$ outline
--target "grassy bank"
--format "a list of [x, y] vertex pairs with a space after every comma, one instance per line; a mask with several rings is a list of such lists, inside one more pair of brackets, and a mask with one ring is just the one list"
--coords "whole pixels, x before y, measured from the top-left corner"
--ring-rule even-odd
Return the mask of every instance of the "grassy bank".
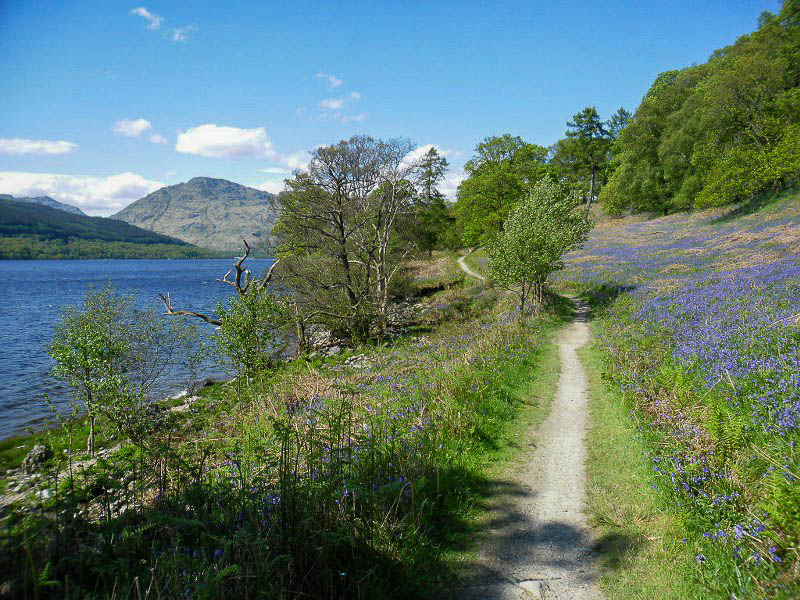
[[153, 435], [111, 454], [70, 478], [63, 454], [58, 454], [37, 483], [42, 493], [26, 502], [39, 509], [29, 512], [18, 505], [5, 513], [0, 542], [0, 570], [7, 579], [1, 588], [7, 596], [72, 597], [132, 597], [151, 589], [149, 597], [352, 597], [375, 598], [435, 596], [451, 580], [482, 502], [488, 465], [507, 454], [522, 430], [518, 428], [541, 417], [546, 397], [530, 388], [531, 373], [553, 361], [546, 352], [552, 332], [563, 321], [563, 312], [521, 321], [500, 292], [480, 286], [465, 287], [455, 278], [451, 257], [438, 267], [447, 284], [420, 304], [410, 335], [387, 344], [348, 350], [336, 356], [292, 360], [254, 385], [217, 385], [185, 410], [160, 413]]
[[586, 437], [587, 450], [588, 505], [593, 525], [597, 531], [601, 561], [601, 586], [607, 599], [685, 599], [702, 597], [695, 582], [692, 561], [683, 539], [683, 527], [679, 517], [667, 509], [663, 499], [653, 489], [656, 484], [649, 457], [650, 440], [631, 414], [632, 407], [615, 386], [604, 380], [605, 368], [601, 349], [596, 345], [590, 345], [579, 352], [586, 369], [589, 385], [591, 428]]
[[[582, 251], [573, 254], [561, 279], [564, 285], [581, 292], [596, 310], [594, 330], [605, 360], [604, 371], [643, 428], [653, 484], [641, 478], [638, 485], [660, 499], [682, 528], [693, 573], [702, 597], [737, 598], [792, 598], [800, 594], [800, 559], [798, 555], [800, 458], [797, 453], [799, 414], [797, 374], [800, 370], [797, 315], [800, 310], [800, 196], [795, 190], [756, 207], [666, 217], [652, 220], [635, 217], [601, 222]], [[629, 563], [617, 577], [634, 577], [640, 566]], [[650, 499], [637, 500], [646, 507]]]

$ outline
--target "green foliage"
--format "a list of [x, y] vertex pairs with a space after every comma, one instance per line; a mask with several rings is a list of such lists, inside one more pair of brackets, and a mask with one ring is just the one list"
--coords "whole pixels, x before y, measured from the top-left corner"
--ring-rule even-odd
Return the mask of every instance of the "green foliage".
[[659, 75], [636, 111], [631, 123], [620, 135], [613, 166], [616, 171], [599, 199], [612, 215], [631, 210], [655, 213], [664, 213], [696, 207], [718, 206], [750, 199], [765, 191], [786, 189], [800, 174], [800, 142], [798, 136], [800, 121], [800, 28], [796, 16], [796, 2], [786, 2], [780, 16], [763, 13], [757, 32], [740, 38], [734, 45], [716, 51], [706, 64]]
[[216, 312], [222, 322], [215, 336], [218, 348], [233, 367], [241, 380], [250, 381], [266, 371], [284, 349], [278, 334], [287, 316], [285, 307], [281, 305], [275, 295], [266, 289], [252, 284], [243, 294], [232, 297], [227, 304], [220, 303], [216, 308]]
[[510, 212], [524, 195], [529, 187], [550, 173], [552, 169], [547, 163], [547, 148], [524, 142], [521, 138], [506, 134], [486, 138], [475, 147], [475, 154], [466, 164], [464, 169], [468, 176], [458, 188], [457, 201], [454, 207], [457, 228], [463, 231], [463, 244], [471, 246], [487, 243], [494, 235], [502, 230], [502, 225]]
[[69, 238], [63, 239], [45, 239], [35, 236], [12, 236], [10, 237], [0, 237], [0, 260], [57, 259], [151, 259], [228, 258], [232, 253], [210, 250], [190, 245], [138, 243], [128, 242], [114, 242], [90, 239]]
[[585, 240], [591, 227], [590, 221], [575, 211], [575, 199], [558, 184], [548, 178], [539, 181], [514, 209], [504, 224], [504, 231], [489, 244], [489, 267], [491, 279], [504, 287], [519, 287], [520, 307], [523, 312], [528, 296], [533, 291], [535, 300], [541, 303], [543, 287], [548, 276], [562, 266], [561, 260], [564, 254]]
[[110, 282], [101, 288], [89, 287], [84, 303], [79, 307], [67, 307], [56, 330], [48, 351], [55, 362], [53, 374], [71, 387], [76, 405], [86, 413], [90, 427], [87, 449], [92, 455], [95, 450], [95, 430], [98, 417], [103, 417], [134, 440], [141, 440], [150, 427], [146, 415], [146, 404], [150, 390], [171, 363], [183, 364], [191, 374], [200, 357], [189, 349], [195, 346], [195, 329], [180, 320], [167, 320], [153, 311], [137, 309], [131, 297], [118, 295]]

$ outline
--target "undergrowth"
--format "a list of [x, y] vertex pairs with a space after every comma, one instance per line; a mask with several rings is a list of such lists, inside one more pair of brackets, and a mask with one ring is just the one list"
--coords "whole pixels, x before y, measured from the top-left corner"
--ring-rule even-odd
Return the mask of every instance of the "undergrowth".
[[[531, 372], [554, 327], [563, 319], [563, 307], [537, 319], [519, 319], [496, 290], [455, 285], [433, 296], [426, 304], [411, 335], [392, 344], [366, 347], [331, 358], [296, 359], [269, 373], [257, 384], [216, 386], [185, 412], [164, 412], [152, 438], [129, 445], [72, 474], [58, 453], [40, 483], [42, 491], [28, 507], [16, 506], [4, 516], [0, 541], [0, 568], [7, 579], [2, 592], [15, 597], [57, 598], [380, 598], [433, 596], [452, 579], [447, 554], [461, 543], [483, 485], [486, 461], [507, 443], [507, 429], [522, 407], [520, 396], [509, 383]], [[52, 443], [57, 446], [60, 433], [54, 430]]]

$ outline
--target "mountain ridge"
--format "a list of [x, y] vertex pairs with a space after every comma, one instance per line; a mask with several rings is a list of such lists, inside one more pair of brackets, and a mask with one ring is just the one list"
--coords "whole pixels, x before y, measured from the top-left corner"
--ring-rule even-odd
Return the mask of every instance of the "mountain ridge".
[[185, 182], [161, 188], [136, 201], [111, 217], [145, 229], [180, 239], [198, 246], [215, 250], [235, 251], [239, 249], [243, 238], [255, 244], [269, 242], [276, 214], [273, 204], [273, 194], [223, 179], [198, 176]]
[[37, 204], [61, 210], [73, 214], [88, 216], [78, 207], [68, 204], [60, 202], [48, 196], [34, 197], [17, 197], [7, 194], [0, 194], [0, 199]]
[[77, 259], [84, 258], [204, 258], [217, 256], [221, 253], [198, 247], [182, 240], [147, 230], [116, 219], [76, 214], [45, 205], [0, 198], [0, 259], [63, 258]]

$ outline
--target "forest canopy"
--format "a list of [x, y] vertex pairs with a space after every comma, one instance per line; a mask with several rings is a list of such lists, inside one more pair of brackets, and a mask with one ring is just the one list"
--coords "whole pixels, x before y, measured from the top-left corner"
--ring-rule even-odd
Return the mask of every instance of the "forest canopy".
[[600, 200], [609, 213], [619, 214], [627, 211], [661, 213], [723, 205], [748, 200], [764, 192], [782, 190], [796, 182], [800, 171], [800, 1], [786, 1], [780, 14], [762, 13], [757, 32], [740, 37], [733, 45], [715, 51], [707, 63], [659, 74], [619, 138], [610, 179], [600, 194]]

